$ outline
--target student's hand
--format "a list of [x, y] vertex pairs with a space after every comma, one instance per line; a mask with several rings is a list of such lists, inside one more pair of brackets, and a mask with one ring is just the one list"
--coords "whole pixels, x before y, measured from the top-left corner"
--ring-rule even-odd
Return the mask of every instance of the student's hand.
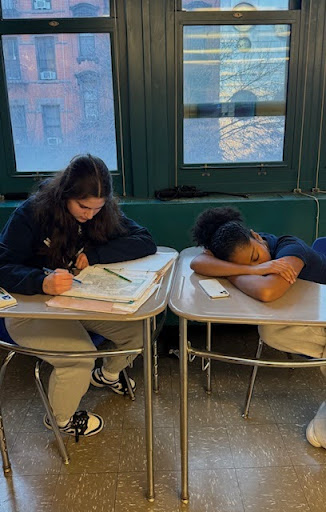
[[252, 273], [255, 275], [260, 275], [277, 274], [284, 278], [288, 283], [292, 284], [296, 281], [297, 273], [293, 266], [287, 261], [281, 258], [275, 260], [271, 260], [264, 263], [252, 266]]
[[58, 295], [70, 289], [71, 289], [73, 281], [73, 275], [65, 269], [56, 269], [54, 272], [45, 277], [42, 288], [45, 294], [54, 295]]
[[76, 261], [75, 266], [77, 269], [81, 270], [85, 268], [90, 265], [89, 264], [88, 259], [85, 253], [80, 253], [82, 254], [79, 254]]

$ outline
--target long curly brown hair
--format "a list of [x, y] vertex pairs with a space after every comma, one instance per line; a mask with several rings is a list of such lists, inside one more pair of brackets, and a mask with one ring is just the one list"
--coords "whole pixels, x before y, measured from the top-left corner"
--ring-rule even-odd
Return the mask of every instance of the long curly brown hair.
[[[35, 219], [51, 242], [49, 248], [45, 245], [40, 249], [39, 254], [46, 254], [51, 268], [64, 267], [71, 261], [75, 260], [77, 250], [80, 248], [81, 232], [82, 230], [82, 243], [85, 248], [89, 245], [98, 245], [103, 244], [110, 238], [124, 234], [125, 230], [122, 213], [119, 208], [117, 200], [113, 195], [112, 177], [106, 165], [100, 158], [87, 154], [74, 157], [65, 170], [59, 173], [53, 178], [45, 181], [34, 195], [32, 199]], [[105, 198], [105, 203], [101, 210], [90, 220], [81, 226], [69, 212], [67, 208], [67, 200], [72, 199], [85, 199], [90, 197]]]

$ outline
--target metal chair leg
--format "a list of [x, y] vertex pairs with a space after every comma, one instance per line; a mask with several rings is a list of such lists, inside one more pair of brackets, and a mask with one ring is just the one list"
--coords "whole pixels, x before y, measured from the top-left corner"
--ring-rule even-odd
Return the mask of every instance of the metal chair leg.
[[123, 374], [125, 378], [128, 390], [129, 395], [131, 400], [133, 401], [135, 400], [135, 396], [131, 386], [130, 380], [128, 375], [125, 368], [124, 370], [123, 368]]
[[[251, 376], [247, 392], [247, 394], [244, 411], [242, 415], [243, 419], [248, 419], [249, 414], [249, 410], [252, 396], [258, 368], [257, 366], [254, 366], [252, 370]], [[256, 359], [259, 359], [261, 355], [263, 347], [264, 342], [260, 337], [259, 339], [258, 345], [256, 353]]]
[[[4, 427], [3, 422], [2, 410], [1, 405], [2, 399], [2, 395], [0, 392], [0, 448], [3, 464], [3, 469], [5, 476], [11, 473], [11, 467], [8, 453]], [[3, 383], [6, 370], [9, 363], [15, 354], [15, 352], [11, 350], [6, 357], [1, 367], [0, 374], [0, 390], [1, 390]]]
[[[206, 378], [207, 380], [206, 393], [210, 395], [212, 390], [211, 385], [211, 359], [207, 359], [206, 370]], [[206, 341], [206, 349], [207, 351], [211, 351], [211, 322], [207, 322]]]
[[[158, 394], [159, 390], [158, 371], [158, 347], [157, 338], [156, 338], [153, 343], [153, 391]], [[153, 333], [156, 329], [156, 317], [152, 317], [152, 325]]]
[[61, 435], [60, 430], [58, 426], [46, 393], [43, 386], [42, 382], [40, 378], [40, 361], [37, 361], [35, 367], [35, 381], [41, 398], [45, 407], [46, 411], [48, 417], [57, 441], [59, 450], [64, 463], [65, 465], [69, 464], [69, 457]]

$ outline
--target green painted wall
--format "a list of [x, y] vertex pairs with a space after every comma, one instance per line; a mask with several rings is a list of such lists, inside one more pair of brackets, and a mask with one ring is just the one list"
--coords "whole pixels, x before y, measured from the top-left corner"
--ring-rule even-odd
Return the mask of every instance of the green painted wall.
[[[251, 196], [247, 199], [242, 199], [227, 197], [212, 197], [193, 200], [177, 200], [166, 202], [151, 199], [145, 200], [126, 199], [121, 201], [121, 207], [126, 214], [149, 229], [154, 237], [157, 244], [174, 247], [179, 251], [192, 244], [191, 233], [191, 228], [198, 214], [208, 207], [225, 206], [234, 206], [240, 209], [248, 225], [257, 231], [271, 232], [277, 235], [284, 234], [292, 234], [304, 239], [309, 245], [315, 239], [317, 204], [313, 198], [296, 195], [273, 194], [267, 195]], [[5, 201], [0, 204], [0, 227], [2, 227], [14, 209], [19, 205], [19, 201]], [[321, 194], [318, 199], [320, 208], [319, 236], [326, 236], [326, 198]]]

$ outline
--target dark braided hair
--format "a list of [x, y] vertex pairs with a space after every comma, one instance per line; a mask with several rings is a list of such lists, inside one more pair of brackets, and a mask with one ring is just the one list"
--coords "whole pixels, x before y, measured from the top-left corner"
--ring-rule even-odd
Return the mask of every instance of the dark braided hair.
[[229, 261], [236, 248], [240, 246], [245, 246], [250, 242], [251, 234], [250, 230], [243, 224], [243, 220], [239, 211], [234, 208], [228, 207], [220, 207], [218, 208], [211, 208], [206, 210], [199, 215], [192, 230], [194, 240], [198, 246], [202, 246], [211, 251], [214, 256], [222, 260]]

